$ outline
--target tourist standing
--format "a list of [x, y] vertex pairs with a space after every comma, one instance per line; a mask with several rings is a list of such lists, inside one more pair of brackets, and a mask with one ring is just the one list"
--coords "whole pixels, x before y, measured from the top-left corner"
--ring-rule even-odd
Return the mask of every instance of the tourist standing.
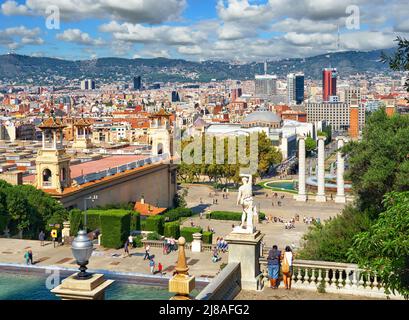
[[144, 259], [142, 260], [150, 259], [150, 252], [149, 254], [150, 247], [151, 246], [147, 245], [145, 247], [145, 252]]
[[277, 245], [273, 245], [272, 249], [270, 249], [267, 260], [268, 262], [268, 273], [270, 281], [270, 287], [274, 289], [278, 288], [279, 283], [278, 278], [279, 280], [280, 265], [281, 251], [279, 250], [278, 249]]
[[27, 250], [24, 255], [24, 258], [27, 266], [28, 265], [30, 264], [30, 260], [29, 253]]
[[285, 251], [282, 257], [282, 266], [283, 278], [284, 284], [286, 289], [290, 290], [291, 288], [291, 279], [293, 271], [293, 254], [290, 246], [286, 246]]
[[29, 260], [31, 265], [33, 265], [33, 255], [32, 250], [28, 250], [28, 254]]
[[159, 261], [158, 266], [158, 272], [162, 277], [163, 273], [163, 271], [162, 273], [163, 267], [162, 265]]
[[41, 229], [41, 232], [39, 234], [39, 238], [38, 236], [40, 243], [41, 244], [39, 245], [44, 246], [45, 234]]
[[153, 274], [155, 273], [155, 263], [153, 258], [149, 260], [150, 271], [152, 275]]

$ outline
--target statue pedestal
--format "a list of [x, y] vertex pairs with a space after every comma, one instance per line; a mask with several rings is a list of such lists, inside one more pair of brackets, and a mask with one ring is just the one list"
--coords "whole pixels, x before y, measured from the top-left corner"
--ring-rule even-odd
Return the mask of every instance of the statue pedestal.
[[61, 284], [55, 288], [50, 291], [55, 294], [63, 300], [105, 300], [105, 291], [115, 280], [105, 280], [103, 274], [93, 274], [91, 278], [86, 280], [78, 280], [76, 277], [77, 274], [74, 274], [63, 280]]
[[346, 203], [346, 199], [345, 195], [336, 195], [335, 199], [335, 203]]
[[261, 241], [264, 236], [259, 230], [252, 233], [241, 233], [233, 231], [225, 239], [229, 244], [228, 250], [229, 254], [228, 258], [228, 262], [236, 262], [240, 263], [241, 273], [241, 288], [244, 290], [257, 290], [257, 281], [256, 277], [261, 273], [259, 261], [261, 249]]

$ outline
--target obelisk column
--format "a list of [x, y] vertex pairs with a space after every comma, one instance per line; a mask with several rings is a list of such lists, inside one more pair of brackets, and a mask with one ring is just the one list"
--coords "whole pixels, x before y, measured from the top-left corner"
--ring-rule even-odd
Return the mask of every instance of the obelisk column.
[[318, 171], [317, 176], [318, 190], [316, 196], [316, 202], [326, 202], [325, 189], [325, 153], [324, 144], [326, 137], [324, 136], [319, 136], [318, 139]]
[[344, 159], [342, 155], [341, 149], [344, 145], [344, 137], [338, 137], [337, 140], [337, 149], [338, 147], [337, 154], [337, 193], [335, 198], [335, 202], [338, 203], [345, 203], [346, 201], [344, 186]]
[[299, 152], [298, 156], [299, 162], [299, 169], [298, 190], [298, 195], [295, 197], [296, 201], [301, 201], [305, 202], [307, 200], [306, 189], [306, 163], [305, 152], [306, 154], [305, 145], [305, 139], [307, 139], [303, 136], [299, 136]]

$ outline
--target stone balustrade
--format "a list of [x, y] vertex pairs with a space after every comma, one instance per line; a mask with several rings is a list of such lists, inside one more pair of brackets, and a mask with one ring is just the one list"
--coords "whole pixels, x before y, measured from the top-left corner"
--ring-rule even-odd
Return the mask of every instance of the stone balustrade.
[[231, 300], [241, 291], [240, 282], [241, 277], [240, 268], [240, 263], [228, 263], [218, 275], [196, 296], [196, 300]]
[[[376, 274], [367, 272], [361, 269], [355, 264], [341, 263], [320, 261], [304, 260], [294, 260], [293, 266], [292, 287], [305, 290], [324, 291], [329, 293], [348, 294], [376, 298], [387, 298], [383, 285], [381, 280]], [[268, 273], [267, 268], [267, 259], [263, 257], [260, 260], [261, 271], [265, 277], [266, 281]], [[403, 296], [390, 294], [388, 298], [395, 299], [403, 299]]]
[[[147, 245], [148, 245], [152, 248], [158, 248], [162, 249], [164, 245], [164, 242], [160, 240], [143, 240], [141, 241], [144, 246]], [[202, 244], [202, 252], [211, 252], [213, 247], [213, 245], [211, 244]], [[186, 243], [185, 245], [185, 249], [190, 251], [192, 246], [191, 243]]]

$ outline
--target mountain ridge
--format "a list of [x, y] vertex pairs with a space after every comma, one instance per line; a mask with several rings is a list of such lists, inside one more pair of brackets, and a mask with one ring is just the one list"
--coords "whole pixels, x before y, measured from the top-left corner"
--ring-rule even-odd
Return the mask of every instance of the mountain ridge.
[[[263, 63], [257, 62], [240, 63], [212, 60], [198, 62], [181, 59], [157, 58], [136, 58], [132, 59], [116, 57], [105, 57], [92, 60], [70, 60], [47, 57], [37, 57], [14, 54], [0, 55], [0, 79], [7, 83], [35, 83], [39, 85], [58, 83], [75, 79], [92, 78], [96, 79], [101, 83], [108, 83], [114, 81], [131, 81], [133, 76], [141, 75], [144, 81], [153, 82], [198, 82], [207, 82], [213, 79], [221, 80], [230, 79], [244, 80], [253, 79], [255, 74], [263, 73]], [[381, 53], [391, 54], [395, 48], [382, 50], [364, 51], [351, 51], [333, 52], [305, 58], [289, 58], [268, 62], [268, 72], [282, 77], [291, 72], [299, 71], [304, 72], [307, 79], [320, 79], [322, 68], [331, 66], [337, 68], [341, 77], [356, 73], [376, 73], [389, 71], [388, 65], [380, 62]]]

